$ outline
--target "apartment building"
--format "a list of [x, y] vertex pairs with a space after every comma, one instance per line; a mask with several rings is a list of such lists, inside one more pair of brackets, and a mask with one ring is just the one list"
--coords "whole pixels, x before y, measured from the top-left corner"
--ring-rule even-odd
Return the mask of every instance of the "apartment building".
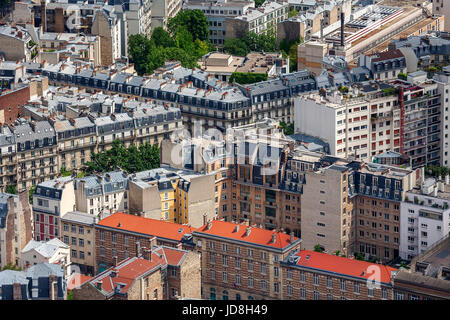
[[127, 212], [129, 207], [129, 197], [128, 176], [122, 171], [114, 171], [102, 174], [87, 176], [75, 180], [73, 185], [77, 212], [78, 211], [84, 212], [101, 219], [116, 212]]
[[79, 272], [83, 274], [94, 275], [95, 265], [95, 255], [96, 251], [95, 244], [95, 230], [94, 226], [97, 221], [96, 217], [83, 212], [72, 211], [65, 214], [61, 219], [61, 232], [60, 238], [66, 245], [70, 246], [70, 259], [72, 264], [78, 266]]
[[61, 234], [60, 231], [61, 219], [68, 211], [73, 211], [76, 203], [75, 198], [73, 177], [60, 177], [55, 179], [39, 183], [36, 188], [33, 194], [34, 238], [37, 241], [47, 241], [54, 238], [59, 238]]
[[322, 253], [306, 250], [292, 251], [287, 258], [280, 263], [283, 271], [283, 297], [287, 300], [393, 300], [393, 279], [399, 270], [384, 265], [371, 263], [354, 259], [350, 259], [337, 255]]
[[168, 21], [172, 18], [176, 16], [178, 12], [182, 9], [183, 2], [180, 0], [158, 0], [152, 1], [151, 12], [151, 26], [153, 31], [157, 27], [162, 27], [166, 29]]
[[113, 265], [113, 257], [117, 256], [119, 261], [133, 256], [143, 248], [150, 248], [154, 246], [151, 243], [158, 246], [176, 247], [182, 249], [191, 250], [194, 246], [192, 239], [193, 228], [187, 225], [181, 225], [163, 221], [151, 219], [123, 213], [115, 213], [99, 221], [95, 226], [96, 260], [95, 271], [100, 272]]
[[140, 34], [147, 36], [149, 38], [151, 37], [152, 29], [152, 2], [149, 0], [143, 0], [141, 1], [127, 1], [125, 4], [127, 25], [128, 37], [131, 35]]
[[7, 185], [15, 185], [17, 182], [17, 167], [15, 135], [11, 128], [7, 126], [1, 126], [0, 131], [0, 190], [4, 192]]
[[397, 79], [399, 73], [406, 74], [407, 66], [406, 59], [403, 53], [398, 49], [394, 50], [390, 50], [370, 55], [361, 54], [359, 61], [359, 66], [365, 67], [370, 70], [374, 79], [384, 81], [388, 80]]
[[245, 224], [239, 224], [217, 220], [207, 222], [204, 226], [192, 232], [197, 250], [201, 253], [202, 298], [212, 300], [250, 300], [273, 299], [284, 299], [282, 288], [283, 271], [281, 263], [288, 255], [292, 251], [300, 248], [301, 239], [297, 238], [291, 233], [290, 235], [280, 232], [266, 230]]
[[129, 184], [129, 191], [130, 195], [129, 208], [131, 214], [137, 214], [143, 217], [166, 221], [181, 224], [188, 224], [194, 227], [200, 227], [203, 223], [203, 215], [205, 214], [211, 219], [215, 217], [214, 188], [215, 182], [214, 175], [210, 174], [201, 174], [186, 170], [182, 171], [167, 167], [160, 168], [136, 173], [132, 175]]
[[128, 258], [120, 262], [115, 261], [113, 266], [82, 285], [78, 290], [74, 290], [74, 300], [153, 300], [200, 299], [200, 258], [196, 253], [163, 246], [153, 246], [148, 249], [143, 250], [134, 257]]
[[225, 30], [226, 38], [239, 38], [244, 36], [246, 32], [253, 32], [257, 34], [263, 34], [277, 36], [277, 25], [288, 18], [288, 12], [289, 6], [288, 2], [280, 1], [267, 1], [257, 8], [249, 7], [243, 14], [233, 18], [226, 18], [226, 23]]
[[26, 61], [30, 61], [36, 56], [37, 52], [37, 47], [36, 43], [32, 38], [28, 31], [24, 28], [19, 26], [14, 26], [2, 25], [0, 28], [0, 45], [2, 48], [2, 52], [5, 60], [14, 61], [25, 59]]
[[410, 261], [415, 257], [429, 250], [434, 244], [438, 242], [450, 232], [450, 212], [449, 205], [450, 201], [449, 175], [442, 181], [432, 178], [425, 179], [419, 186], [412, 189], [405, 194], [405, 200], [401, 203], [400, 218], [400, 256], [404, 259]]
[[441, 110], [440, 108], [441, 117], [440, 136], [441, 140], [440, 147], [440, 166], [448, 166], [450, 163], [450, 154], [449, 137], [450, 131], [449, 127], [447, 123], [450, 115], [449, 110], [450, 88], [450, 68], [446, 67], [443, 71], [434, 76], [434, 81], [437, 85], [438, 92], [440, 96], [440, 102]]
[[195, 10], [201, 10], [205, 15], [209, 24], [209, 38], [212, 44], [222, 47], [227, 36], [226, 31], [226, 24], [227, 18], [235, 18], [247, 12], [249, 8], [255, 8], [254, 1], [241, 1], [237, 0], [225, 1], [205, 1], [192, 0], [184, 2], [183, 6], [184, 9]]
[[367, 258], [377, 259], [383, 262], [390, 261], [400, 256], [400, 240], [401, 211], [400, 209], [402, 201], [405, 199], [405, 193], [413, 188], [419, 181], [421, 172], [418, 170], [405, 169], [368, 163], [357, 171], [351, 181], [353, 192], [358, 195], [354, 198], [354, 210], [353, 229], [355, 242], [354, 243], [354, 252], [359, 252]]
[[377, 154], [389, 151], [400, 151], [401, 133], [401, 114], [397, 95], [390, 85], [383, 83], [374, 83], [368, 85], [364, 85], [345, 94], [333, 91], [324, 96], [319, 94], [312, 94], [299, 97], [294, 100], [295, 109], [294, 114], [295, 131], [322, 138], [330, 143], [330, 154], [339, 157], [347, 157], [352, 156], [358, 159], [367, 161]]
[[2, 268], [9, 264], [20, 267], [22, 262], [20, 252], [32, 238], [32, 213], [28, 198], [28, 192], [24, 191], [16, 195], [4, 193], [0, 193], [0, 268]]
[[443, 31], [448, 32], [450, 32], [450, 19], [447, 18], [450, 16], [450, 4], [447, 2], [443, 0], [430, 0], [433, 4], [432, 13], [436, 15], [446, 16], [445, 17], [445, 23], [443, 29]]
[[71, 118], [67, 120], [57, 120], [52, 123], [57, 136], [58, 173], [63, 168], [69, 171], [79, 169], [85, 167], [86, 162], [90, 161], [92, 154], [96, 152], [97, 136], [95, 123], [91, 121], [89, 117], [81, 117], [77, 118]]

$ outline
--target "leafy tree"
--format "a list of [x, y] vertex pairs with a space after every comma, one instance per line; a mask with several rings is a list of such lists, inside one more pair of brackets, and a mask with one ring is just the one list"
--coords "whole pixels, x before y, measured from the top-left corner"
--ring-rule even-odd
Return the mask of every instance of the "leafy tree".
[[362, 254], [360, 253], [355, 253], [354, 255], [356, 260], [360, 260], [363, 261], [365, 260]]
[[60, 173], [62, 177], [64, 177], [71, 176], [72, 174], [72, 172], [71, 171], [67, 171], [65, 167], [64, 166], [60, 169]]
[[262, 5], [265, 1], [266, 0], [255, 0], [255, 6], [256, 8]]
[[5, 193], [13, 194], [17, 194], [16, 185], [7, 185], [5, 189]]
[[268, 77], [266, 73], [249, 73], [233, 72], [231, 76], [229, 81], [232, 82], [236, 82], [240, 84], [249, 84], [258, 82], [262, 81], [266, 81]]
[[67, 300], [73, 300], [73, 290], [69, 291], [68, 290], [67, 296]]
[[234, 55], [241, 56], [245, 56], [251, 51], [255, 51], [259, 52], [263, 51], [268, 52], [273, 52], [277, 51], [278, 45], [277, 47], [276, 37], [272, 35], [268, 35], [262, 34], [260, 35], [253, 32], [247, 32], [242, 39], [233, 38], [231, 39], [226, 39], [223, 47], [224, 51]]
[[283, 130], [283, 133], [286, 135], [290, 135], [294, 134], [294, 123], [290, 123], [289, 125], [282, 121], [281, 120], [280, 125]]
[[151, 169], [159, 167], [159, 147], [156, 145], [151, 145], [148, 143], [141, 145], [137, 148], [136, 146], [132, 146], [125, 148], [120, 140], [115, 140], [113, 143], [112, 148], [103, 153], [94, 153], [91, 158], [91, 161], [87, 163], [87, 167], [86, 172], [90, 174], [94, 172], [106, 172], [115, 170], [119, 167], [128, 173], [132, 173]]
[[404, 80], [406, 81], [407, 79], [407, 74], [403, 73], [399, 73], [398, 76], [399, 79]]
[[5, 266], [4, 266], [2, 270], [8, 270], [21, 271], [21, 268], [10, 262], [11, 263], [9, 263]]
[[324, 251], [320, 245], [321, 244], [316, 244], [314, 247], [314, 251], [316, 252], [320, 252], [320, 253]]
[[240, 39], [235, 38], [231, 38], [229, 39], [225, 39], [223, 49], [224, 51], [229, 53], [230, 54], [238, 56], [245, 56], [249, 53], [249, 49], [245, 42], [244, 42]]
[[175, 43], [173, 39], [170, 34], [161, 27], [156, 27], [153, 32], [151, 36], [151, 41], [152, 39], [153, 43], [166, 48], [169, 47], [174, 47]]
[[167, 26], [168, 30], [173, 36], [179, 32], [178, 29], [182, 28], [186, 28], [188, 32], [192, 35], [193, 41], [198, 39], [202, 41], [210, 39], [209, 38], [208, 20], [202, 11], [197, 9], [195, 10], [184, 10], [180, 11], [177, 15], [169, 20]]
[[336, 256], [339, 256], [340, 252], [340, 250], [336, 250], [335, 253]]
[[292, 17], [298, 15], [298, 11], [294, 9], [292, 10], [288, 13], [288, 17]]
[[37, 186], [35, 185], [31, 187], [29, 191], [29, 203], [32, 204], [33, 204], [33, 195], [35, 191]]

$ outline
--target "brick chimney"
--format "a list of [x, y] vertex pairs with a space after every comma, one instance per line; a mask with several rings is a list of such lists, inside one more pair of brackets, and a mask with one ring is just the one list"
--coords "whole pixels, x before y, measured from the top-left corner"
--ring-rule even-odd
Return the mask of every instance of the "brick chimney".
[[140, 244], [140, 242], [138, 241], [136, 241], [136, 246], [135, 248], [136, 252], [136, 256], [137, 258], [140, 254], [141, 249]]
[[115, 268], [118, 264], [118, 256], [114, 256], [113, 259], [113, 265]]
[[293, 243], [295, 238], [294, 239], [294, 234], [292, 231], [290, 234], [290, 243]]
[[157, 238], [155, 235], [154, 237], [150, 239], [150, 243], [149, 246], [150, 244], [150, 249], [151, 249], [157, 246]]
[[19, 283], [14, 283], [13, 286], [13, 300], [22, 300], [22, 291], [21, 284]]
[[270, 242], [275, 243], [276, 241], [276, 233], [273, 233], [272, 236], [272, 241]]
[[58, 290], [57, 281], [57, 277], [54, 275], [49, 275], [49, 299], [52, 300], [57, 300], [58, 296]]
[[102, 280], [100, 280], [96, 282], [96, 286], [98, 290], [102, 290]]

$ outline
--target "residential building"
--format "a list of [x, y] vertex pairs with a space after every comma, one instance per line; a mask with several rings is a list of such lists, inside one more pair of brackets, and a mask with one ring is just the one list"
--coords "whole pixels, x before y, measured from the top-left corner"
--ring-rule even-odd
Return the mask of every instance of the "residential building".
[[156, 0], [152, 1], [151, 14], [151, 26], [153, 31], [157, 27], [162, 27], [166, 30], [169, 19], [175, 17], [182, 8], [182, 0]]
[[128, 183], [130, 197], [129, 202], [129, 210], [131, 214], [137, 214], [143, 217], [166, 221], [181, 224], [188, 224], [194, 227], [200, 227], [203, 223], [203, 215], [207, 214], [209, 218], [215, 218], [214, 210], [215, 206], [214, 195], [215, 178], [213, 174], [201, 174], [186, 170], [183, 171], [168, 167], [160, 168], [136, 173], [132, 175]]
[[449, 176], [446, 176], [444, 180], [440, 181], [433, 178], [427, 178], [418, 186], [405, 193], [405, 201], [401, 203], [400, 218], [401, 223], [400, 228], [400, 254], [401, 258], [409, 261], [415, 257], [425, 252], [450, 232], [450, 197]]
[[0, 193], [0, 268], [2, 268], [9, 264], [19, 267], [22, 265], [20, 252], [32, 238], [32, 212], [29, 203], [28, 192], [24, 191], [16, 195]]
[[6, 126], [1, 126], [0, 131], [0, 160], [0, 190], [4, 192], [7, 185], [16, 185], [17, 181], [17, 165], [15, 136], [13, 132], [10, 127]]
[[2, 49], [2, 55], [5, 60], [14, 61], [21, 60], [30, 61], [36, 56], [38, 48], [36, 42], [32, 40], [32, 38], [25, 28], [18, 26], [14, 26], [4, 25], [0, 27], [0, 46]]
[[374, 79], [383, 81], [388, 80], [397, 79], [400, 72], [401, 73], [406, 74], [407, 68], [406, 59], [402, 52], [398, 49], [394, 50], [390, 50], [371, 55], [361, 54], [359, 61], [359, 65], [368, 68], [371, 72]]
[[202, 298], [212, 300], [241, 300], [284, 299], [282, 288], [283, 271], [281, 263], [288, 255], [292, 251], [300, 248], [301, 239], [281, 232], [271, 231], [244, 224], [239, 224], [218, 220], [209, 221], [203, 226], [192, 233], [197, 250], [201, 253]]
[[267, 1], [257, 8], [250, 7], [239, 16], [232, 18], [226, 18], [225, 25], [225, 32], [226, 38], [240, 38], [244, 36], [246, 32], [253, 32], [257, 34], [264, 34], [276, 36], [277, 34], [277, 25], [288, 18], [288, 2], [280, 1]]
[[74, 185], [74, 192], [77, 212], [78, 211], [84, 212], [101, 219], [116, 212], [128, 211], [129, 206], [128, 177], [123, 171], [114, 171], [109, 173], [87, 176], [75, 180]]
[[0, 296], [1, 300], [29, 300], [28, 289], [29, 281], [23, 271], [4, 270], [0, 272], [0, 290], [1, 294]]
[[128, 37], [131, 35], [140, 34], [144, 35], [150, 38], [152, 33], [152, 2], [149, 0], [132, 0], [124, 2], [125, 8], [127, 25]]
[[432, 0], [430, 1], [434, 4], [433, 5], [432, 13], [436, 15], [440, 15], [445, 17], [445, 23], [443, 29], [443, 31], [448, 32], [450, 32], [450, 19], [448, 18], [450, 15], [450, 4], [447, 2], [443, 0]]
[[440, 241], [423, 253], [413, 259], [410, 264], [411, 268], [410, 270], [401, 269], [394, 278], [394, 300], [446, 300], [450, 299], [450, 271], [449, 267], [450, 263], [449, 258], [448, 251], [450, 247], [450, 238], [447, 233]]
[[73, 211], [65, 214], [61, 219], [61, 234], [60, 238], [66, 245], [70, 246], [70, 257], [72, 265], [78, 266], [80, 273], [85, 274], [93, 275], [95, 266], [95, 255], [96, 251], [95, 244], [95, 231], [94, 226], [96, 222], [96, 218], [93, 216], [83, 212]]
[[63, 168], [68, 171], [80, 169], [86, 166], [86, 163], [91, 160], [91, 156], [96, 150], [97, 138], [96, 131], [96, 127], [89, 117], [78, 117], [65, 120], [57, 120], [52, 123], [57, 136], [58, 173]]
[[283, 290], [283, 298], [287, 300], [393, 300], [393, 280], [398, 270], [388, 266], [342, 257], [338, 255], [322, 253], [306, 250], [299, 250], [301, 251], [292, 252], [286, 259], [281, 262]]
[[440, 112], [441, 116], [440, 137], [441, 140], [440, 145], [440, 166], [446, 166], [450, 165], [450, 151], [449, 138], [450, 130], [447, 121], [450, 115], [449, 109], [450, 89], [450, 68], [444, 68], [443, 72], [438, 73], [434, 78], [434, 81], [437, 85], [438, 92], [440, 96], [440, 105], [441, 107]]
[[37, 184], [44, 181], [48, 176], [51, 180], [57, 176], [57, 167], [56, 146], [57, 148], [56, 135], [54, 129], [49, 121], [39, 121], [37, 122], [24, 122], [14, 127], [14, 134], [16, 135], [18, 167], [18, 190], [28, 189]]
[[243, 14], [248, 11], [249, 8], [254, 8], [254, 1], [230, 0], [224, 1], [216, 0], [212, 1], [191, 0], [184, 2], [183, 9], [196, 10], [201, 10], [205, 15], [209, 24], [209, 38], [212, 44], [219, 46], [223, 46], [226, 38], [226, 24], [227, 18], [234, 18]]
[[151, 247], [143, 250], [134, 257], [128, 258], [120, 262], [116, 262], [112, 267], [94, 277], [74, 291], [74, 300], [168, 300], [185, 298], [190, 299], [200, 299], [200, 258], [196, 253], [174, 248], [162, 246], [156, 246], [151, 242]]
[[66, 270], [71, 263], [70, 254], [70, 247], [58, 239], [54, 238], [46, 242], [40, 241], [31, 240], [21, 251], [21, 267], [23, 270], [27, 269], [32, 266], [37, 264], [44, 263], [56, 264], [61, 266]]
[[194, 246], [192, 239], [192, 231], [195, 229], [187, 225], [181, 225], [164, 221], [156, 220], [118, 212], [107, 217], [99, 221], [95, 226], [96, 238], [95, 237], [96, 249], [96, 264], [95, 268], [96, 272], [102, 271], [113, 265], [113, 257], [117, 256], [120, 261], [136, 255], [136, 252], [140, 252], [140, 248], [150, 248], [150, 244], [153, 238], [156, 237], [156, 245], [161, 246], [176, 247], [180, 243], [183, 249], [191, 250]]
[[54, 238], [59, 238], [61, 234], [61, 230], [60, 229], [61, 223], [60, 219], [69, 211], [73, 211], [76, 203], [73, 178], [69, 176], [70, 177], [61, 177], [56, 179], [43, 182], [38, 184], [33, 194], [34, 234], [34, 239], [37, 241], [47, 241]]

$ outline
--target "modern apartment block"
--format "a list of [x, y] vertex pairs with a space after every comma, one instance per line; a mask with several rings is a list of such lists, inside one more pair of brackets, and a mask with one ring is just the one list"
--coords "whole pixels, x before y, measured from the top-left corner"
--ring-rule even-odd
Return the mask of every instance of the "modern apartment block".
[[290, 234], [267, 230], [248, 225], [215, 220], [208, 222], [203, 226], [192, 233], [197, 250], [201, 253], [202, 279], [202, 298], [213, 300], [219, 299], [228, 300], [250, 300], [273, 299], [284, 299], [282, 288], [283, 270], [281, 263], [291, 251], [299, 249], [302, 241]]
[[450, 114], [449, 108], [450, 104], [449, 100], [450, 98], [450, 68], [447, 67], [441, 72], [435, 75], [434, 81], [437, 85], [438, 92], [440, 96], [440, 112], [441, 116], [440, 137], [441, 141], [440, 146], [440, 166], [446, 166], [450, 165], [450, 152], [449, 137], [450, 131], [448, 121]]
[[354, 259], [350, 259], [336, 255], [305, 250], [291, 252], [289, 256], [281, 262], [281, 267], [283, 271], [283, 297], [287, 300], [393, 300], [393, 280], [398, 270], [384, 265], [371, 263]]
[[195, 10], [201, 10], [205, 15], [209, 24], [209, 38], [212, 44], [220, 46], [223, 46], [224, 42], [227, 37], [226, 30], [226, 24], [227, 18], [235, 18], [247, 12], [249, 8], [254, 8], [254, 1], [231, 0], [225, 1], [217, 0], [211, 1], [191, 0], [186, 2], [182, 5], [184, 9]]
[[405, 193], [405, 200], [401, 203], [400, 232], [400, 256], [404, 259], [410, 261], [415, 257], [422, 254], [431, 248], [450, 232], [450, 197], [449, 176], [446, 176], [444, 180], [439, 180], [432, 178], [427, 178], [418, 186]]
[[4, 193], [0, 193], [0, 268], [2, 268], [9, 264], [20, 267], [22, 263], [20, 254], [22, 250], [32, 238], [32, 213], [28, 198], [28, 192], [25, 191], [15, 195]]
[[277, 36], [277, 25], [288, 18], [289, 3], [281, 0], [278, 1], [267, 1], [257, 8], [249, 8], [240, 15], [234, 18], [226, 18], [226, 24], [225, 29], [226, 38], [239, 38], [244, 36], [246, 32], [253, 32], [257, 34], [263, 34]]
[[14, 185], [17, 183], [16, 148], [15, 136], [13, 132], [10, 127], [6, 126], [1, 126], [0, 131], [0, 171], [0, 190], [5, 191], [6, 185]]
[[296, 98], [294, 102], [295, 132], [303, 133], [313, 136], [322, 138], [330, 143], [330, 154], [339, 157], [354, 157], [355, 159], [369, 161], [376, 155], [388, 151], [400, 151], [401, 114], [398, 101], [398, 96], [390, 85], [383, 83], [372, 83], [374, 84], [363, 85], [344, 94], [337, 91], [327, 92], [325, 96], [318, 93], [314, 93]]

